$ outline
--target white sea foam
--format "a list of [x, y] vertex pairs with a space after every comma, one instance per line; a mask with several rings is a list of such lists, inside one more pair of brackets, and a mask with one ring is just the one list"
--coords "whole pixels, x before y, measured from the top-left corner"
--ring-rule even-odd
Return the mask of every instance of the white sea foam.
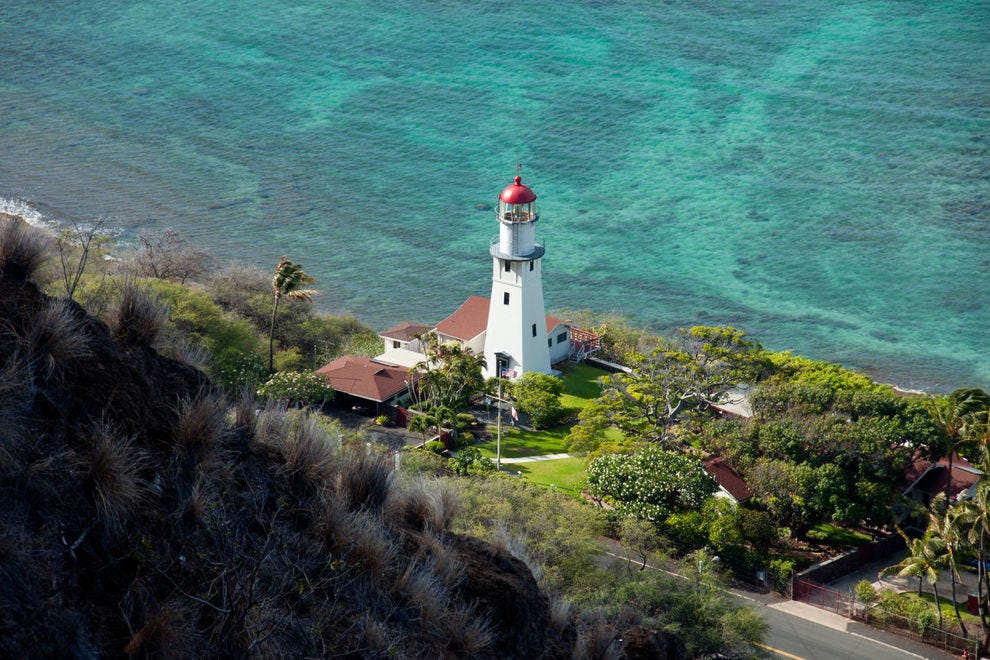
[[50, 228], [55, 222], [39, 210], [28, 201], [18, 198], [8, 198], [0, 197], [0, 213], [3, 213], [20, 217], [31, 225], [46, 228]]

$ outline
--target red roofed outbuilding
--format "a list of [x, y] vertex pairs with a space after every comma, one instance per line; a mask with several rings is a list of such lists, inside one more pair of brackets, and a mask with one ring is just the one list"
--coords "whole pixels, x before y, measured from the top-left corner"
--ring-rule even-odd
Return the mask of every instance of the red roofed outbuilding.
[[712, 455], [703, 460], [704, 467], [715, 479], [719, 486], [719, 490], [715, 493], [715, 497], [722, 497], [730, 500], [737, 504], [741, 504], [752, 497], [752, 492], [741, 475], [725, 461], [723, 457]]
[[409, 384], [414, 380], [407, 368], [382, 363], [370, 358], [346, 356], [338, 359], [315, 371], [324, 377], [334, 389], [337, 394], [335, 401], [345, 404], [352, 401], [359, 406], [373, 404], [377, 413], [379, 404], [393, 404], [408, 391]]

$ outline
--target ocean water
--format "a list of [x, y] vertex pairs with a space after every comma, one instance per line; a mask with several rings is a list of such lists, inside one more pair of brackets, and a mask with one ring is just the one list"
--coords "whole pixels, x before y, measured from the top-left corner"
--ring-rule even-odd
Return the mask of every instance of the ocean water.
[[285, 254], [318, 279], [320, 305], [329, 311], [353, 313], [380, 330], [404, 319], [435, 323], [470, 296], [490, 289], [489, 239], [498, 232], [490, 205], [522, 164], [522, 177], [539, 194], [548, 310], [614, 311], [659, 331], [698, 323], [736, 325], [768, 347], [844, 364], [904, 387], [940, 390], [990, 381], [990, 3], [913, 0], [860, 2], [604, 1], [487, 3], [457, 0], [376, 2], [355, 0], [117, 2], [5, 0], [0, 9], [0, 205], [59, 222], [108, 218], [128, 236], [172, 226], [219, 256], [270, 268]]

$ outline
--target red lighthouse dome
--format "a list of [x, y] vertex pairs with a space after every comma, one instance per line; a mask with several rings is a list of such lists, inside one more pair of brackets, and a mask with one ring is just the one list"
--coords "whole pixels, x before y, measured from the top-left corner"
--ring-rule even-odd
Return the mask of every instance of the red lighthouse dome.
[[501, 193], [499, 197], [501, 202], [512, 205], [527, 204], [536, 200], [537, 196], [529, 187], [521, 183], [521, 177], [517, 175], [514, 179], [514, 182], [505, 188]]

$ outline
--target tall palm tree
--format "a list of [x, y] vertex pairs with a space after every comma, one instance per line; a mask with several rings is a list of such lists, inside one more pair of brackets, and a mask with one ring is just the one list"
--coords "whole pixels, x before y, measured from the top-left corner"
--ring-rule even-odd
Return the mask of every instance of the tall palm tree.
[[945, 541], [928, 531], [920, 538], [907, 540], [908, 555], [899, 563], [886, 568], [879, 572], [881, 576], [895, 573], [899, 576], [917, 576], [919, 580], [919, 597], [922, 592], [923, 579], [927, 578], [932, 585], [939, 618], [939, 628], [943, 627], [943, 621], [937, 588], [937, 580], [939, 571], [947, 566], [948, 558]]
[[311, 301], [313, 295], [318, 294], [317, 290], [301, 288], [306, 284], [315, 282], [315, 278], [311, 277], [304, 272], [301, 264], [294, 264], [283, 256], [276, 267], [272, 281], [273, 293], [273, 309], [269, 337], [269, 373], [274, 372], [273, 361], [274, 334], [276, 317], [280, 301], [284, 297], [297, 300]]
[[929, 515], [929, 531], [944, 541], [947, 557], [946, 563], [951, 577], [952, 601], [957, 620], [964, 637], [968, 637], [968, 632], [961, 616], [957, 599], [956, 586], [959, 579], [957, 551], [969, 546], [967, 536], [961, 525], [957, 523], [957, 518], [961, 511], [960, 507], [945, 508], [942, 503], [935, 501], [932, 505]]

